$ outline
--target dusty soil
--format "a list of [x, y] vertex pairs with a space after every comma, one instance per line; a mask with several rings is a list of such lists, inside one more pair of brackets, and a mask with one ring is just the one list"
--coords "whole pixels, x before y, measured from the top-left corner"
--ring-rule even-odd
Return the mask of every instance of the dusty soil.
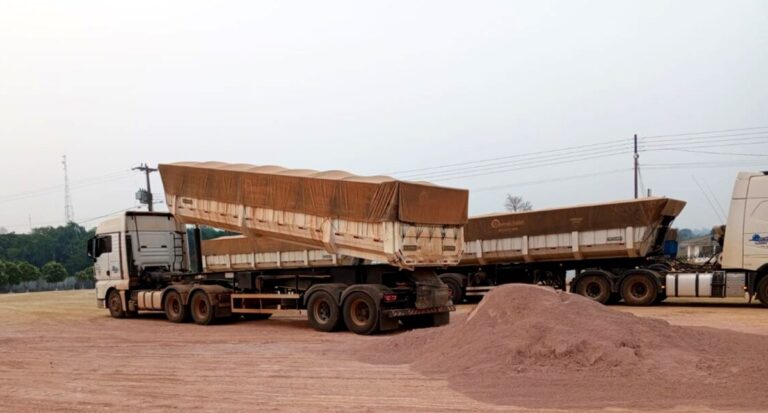
[[[95, 297], [92, 291], [0, 295], [0, 411], [99, 410], [111, 409], [153, 411], [197, 409], [209, 411], [460, 411], [527, 411], [532, 406], [487, 403], [476, 399], [478, 395], [452, 385], [447, 379], [421, 373], [409, 364], [381, 364], [381, 360], [362, 357], [360, 353], [378, 345], [387, 350], [387, 342], [405, 334], [364, 337], [345, 332], [329, 334], [314, 332], [304, 320], [287, 318], [203, 327], [192, 324], [171, 324], [158, 315], [146, 315], [136, 319], [116, 320], [95, 307]], [[768, 335], [768, 311], [754, 306], [691, 307], [682, 302], [666, 306], [630, 310], [639, 314], [665, 318], [674, 324], [709, 325]], [[552, 406], [567, 410], [598, 410], [611, 404], [585, 406], [582, 399], [569, 400], [562, 397], [563, 383], [549, 383], [541, 388], [542, 398], [562, 401]], [[674, 411], [701, 411], [715, 408], [693, 403], [674, 407]], [[458, 321], [466, 316], [473, 306], [462, 306], [453, 318]], [[759, 410], [767, 406], [750, 404], [744, 408]], [[631, 410], [642, 406], [624, 406]]]
[[506, 285], [493, 289], [475, 309], [462, 319], [457, 317], [451, 325], [438, 329], [415, 330], [394, 336], [369, 348], [371, 356], [387, 349], [376, 361], [384, 363], [407, 364], [428, 376], [448, 380], [450, 386], [484, 402], [539, 408], [625, 408], [656, 409], [695, 405], [719, 409], [753, 409], [762, 407], [768, 387], [768, 354], [757, 349], [768, 349], [768, 337], [705, 327], [674, 326], [661, 319], [640, 317], [598, 304], [586, 298], [541, 287], [525, 285]]

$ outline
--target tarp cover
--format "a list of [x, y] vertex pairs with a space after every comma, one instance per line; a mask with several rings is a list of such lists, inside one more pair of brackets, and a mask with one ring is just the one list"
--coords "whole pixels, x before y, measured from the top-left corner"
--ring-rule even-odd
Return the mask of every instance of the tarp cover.
[[645, 226], [658, 223], [665, 217], [676, 217], [683, 209], [686, 202], [668, 198], [651, 197], [639, 199], [543, 210], [494, 214], [470, 218], [465, 228], [465, 241], [511, 238], [515, 237], [565, 233], [576, 231], [588, 231], [618, 228]]
[[203, 255], [222, 255], [239, 254], [262, 253], [279, 252], [300, 251], [308, 249], [303, 246], [298, 246], [294, 244], [264, 237], [248, 237], [240, 235], [233, 235], [207, 240], [203, 240], [201, 244]]
[[399, 181], [387, 176], [364, 177], [353, 175], [343, 171], [332, 171], [292, 170], [274, 166], [257, 166], [245, 164], [228, 164], [217, 162], [159, 164], [160, 173], [167, 196], [176, 196], [193, 198], [328, 217], [367, 222], [399, 221], [416, 224], [443, 225], [461, 225], [467, 222], [468, 190], [440, 187], [428, 183]]

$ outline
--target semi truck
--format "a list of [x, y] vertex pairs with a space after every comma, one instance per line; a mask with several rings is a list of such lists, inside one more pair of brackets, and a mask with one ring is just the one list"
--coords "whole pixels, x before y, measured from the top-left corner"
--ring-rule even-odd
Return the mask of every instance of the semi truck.
[[[452, 303], [460, 303], [466, 298], [481, 297], [497, 285], [511, 283], [535, 283], [566, 289], [566, 273], [571, 270], [575, 275], [570, 284], [570, 290], [604, 304], [623, 301], [629, 305], [648, 305], [660, 302], [669, 297], [737, 297], [758, 298], [763, 305], [768, 305], [768, 178], [765, 173], [744, 173], [737, 175], [726, 229], [718, 227], [718, 239], [723, 244], [720, 252], [705, 265], [696, 265], [675, 260], [676, 244], [671, 226], [686, 204], [682, 201], [661, 197], [653, 197], [525, 212], [501, 213], [470, 217], [464, 229], [465, 245], [460, 264], [440, 270], [440, 278], [450, 288]], [[202, 245], [206, 268], [218, 270], [288, 267], [309, 267], [343, 262], [350, 258], [319, 249], [304, 249], [294, 245], [274, 243], [255, 243], [239, 235], [207, 241]]]
[[[95, 237], [88, 241], [88, 254], [94, 261], [97, 304], [116, 318], [132, 317], [141, 311], [163, 312], [171, 322], [193, 321], [203, 325], [239, 317], [265, 319], [274, 314], [304, 314], [314, 329], [330, 332], [344, 327], [360, 335], [395, 329], [401, 324], [428, 326], [447, 324], [453, 307], [449, 289], [438, 279], [436, 268], [458, 264], [463, 248], [463, 228], [467, 218], [468, 191], [418, 182], [405, 182], [386, 177], [362, 177], [339, 171], [292, 170], [278, 167], [206, 162], [159, 164], [169, 213], [130, 211], [98, 224]], [[350, 258], [342, 261], [304, 268], [280, 266], [245, 270], [205, 271], [198, 252], [193, 270], [188, 244], [193, 241], [201, 252], [199, 230], [190, 242], [185, 225], [207, 225], [244, 234], [247, 238], [264, 239], [324, 250]]]
[[768, 306], [768, 172], [741, 172], [736, 177], [725, 227], [717, 227], [715, 238], [721, 243], [720, 251], [702, 266], [675, 260], [676, 246], [669, 227], [686, 204], [682, 201], [665, 198], [650, 198], [536, 211], [495, 214], [470, 218], [465, 229], [465, 248], [460, 265], [443, 272], [440, 277], [451, 289], [453, 301], [457, 303], [468, 296], [482, 295], [495, 285], [516, 282], [549, 284], [566, 290], [565, 271], [573, 271], [575, 275], [570, 284], [571, 292], [583, 295], [601, 303], [613, 303], [622, 300], [629, 305], [649, 305], [663, 301], [668, 297], [744, 297], [750, 302], [757, 297], [763, 306]]

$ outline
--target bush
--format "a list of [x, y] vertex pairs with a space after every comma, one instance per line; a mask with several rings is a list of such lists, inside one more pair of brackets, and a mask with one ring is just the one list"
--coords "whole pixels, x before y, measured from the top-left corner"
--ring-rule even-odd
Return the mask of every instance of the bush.
[[95, 279], [94, 274], [94, 268], [91, 266], [83, 270], [79, 271], [75, 274], [76, 279], [79, 281], [91, 281]]
[[41, 273], [39, 269], [35, 266], [27, 262], [21, 262], [17, 264], [21, 274], [21, 281], [26, 282], [36, 281], [41, 277]]
[[44, 278], [47, 282], [51, 283], [55, 283], [63, 281], [67, 278], [68, 274], [64, 266], [57, 262], [52, 261], [47, 263], [42, 267], [41, 271]]
[[5, 275], [7, 285], [13, 286], [18, 284], [22, 281], [21, 276], [21, 271], [16, 263], [10, 262], [5, 262], [3, 266], [3, 271]]

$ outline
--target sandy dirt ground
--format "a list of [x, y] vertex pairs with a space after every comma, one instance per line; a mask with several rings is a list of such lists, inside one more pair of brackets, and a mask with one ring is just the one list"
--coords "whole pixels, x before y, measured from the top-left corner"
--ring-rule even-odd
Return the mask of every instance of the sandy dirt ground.
[[[118, 409], [123, 410], [159, 411], [196, 409], [214, 411], [527, 411], [523, 408], [482, 403], [450, 388], [445, 381], [428, 378], [410, 369], [408, 365], [386, 365], [361, 362], [354, 355], [354, 349], [375, 344], [382, 336], [364, 337], [345, 332], [326, 334], [313, 331], [302, 319], [286, 318], [209, 326], [169, 323], [159, 314], [143, 315], [135, 319], [115, 320], [105, 310], [95, 309], [95, 297], [92, 291], [59, 292], [0, 295], [0, 411], [69, 411]], [[662, 318], [674, 324], [708, 326], [768, 336], [768, 310], [736, 300], [703, 305], [672, 299], [666, 305], [647, 308], [613, 307], [642, 316]], [[461, 305], [455, 317], [464, 317], [474, 306]], [[675, 411], [703, 411], [699, 406], [679, 406]]]

